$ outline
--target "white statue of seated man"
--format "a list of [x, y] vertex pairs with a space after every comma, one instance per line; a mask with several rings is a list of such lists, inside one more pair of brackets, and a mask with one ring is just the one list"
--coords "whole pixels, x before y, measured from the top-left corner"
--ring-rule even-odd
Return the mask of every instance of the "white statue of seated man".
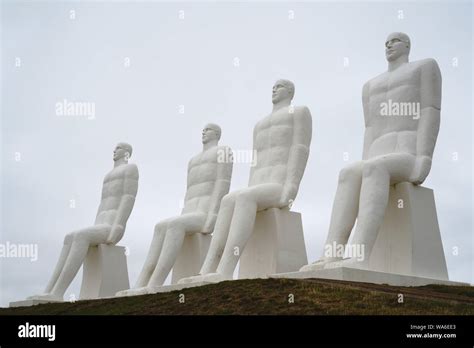
[[222, 199], [229, 191], [233, 165], [231, 148], [224, 146], [218, 146], [218, 142], [221, 136], [221, 129], [218, 125], [210, 123], [205, 126], [202, 133], [203, 150], [189, 161], [188, 167], [187, 188], [184, 205], [181, 215], [164, 220], [156, 224], [153, 237], [146, 260], [134, 289], [118, 292], [116, 296], [125, 296], [145, 294], [157, 287], [162, 286], [173, 266], [176, 260], [186, 235], [197, 233], [209, 234], [213, 231], [219, 208]]
[[248, 188], [238, 190], [226, 195], [222, 201], [208, 253], [198, 276], [181, 279], [178, 283], [205, 282], [216, 282], [232, 279], [234, 270], [249, 238], [253, 231], [257, 212], [270, 208], [280, 208], [287, 207], [296, 197], [309, 155], [309, 148], [312, 135], [312, 121], [309, 109], [305, 106], [295, 107], [290, 105], [295, 90], [293, 82], [286, 80], [279, 80], [274, 84], [272, 93], [273, 111], [255, 126], [253, 136], [253, 148], [256, 155], [253, 162], [257, 164], [251, 168]]
[[[325, 255], [314, 263], [303, 267], [300, 271], [305, 271], [344, 266], [363, 269], [367, 269], [370, 256], [383, 220], [389, 197], [389, 186], [402, 182], [410, 182], [416, 185], [421, 184], [430, 172], [433, 153], [440, 125], [441, 87], [441, 75], [436, 61], [432, 59], [409, 62], [410, 40], [405, 33], [391, 33], [385, 43], [385, 53], [388, 64], [388, 71], [370, 80], [364, 85], [362, 94], [365, 125], [363, 159], [348, 166], [340, 172], [325, 249]], [[351, 244], [362, 247], [358, 250], [364, 250], [364, 255], [341, 260], [341, 255], [331, 251], [332, 246], [346, 246], [356, 220], [357, 224]]]
[[86, 257], [89, 247], [101, 244], [116, 245], [124, 235], [127, 221], [132, 211], [138, 188], [139, 173], [136, 165], [127, 163], [132, 153], [132, 146], [126, 143], [119, 143], [113, 152], [114, 168], [104, 177], [101, 200], [94, 225], [71, 233], [66, 235], [60, 256], [52, 276], [43, 294], [29, 297], [29, 299], [38, 299], [62, 301], [65, 292], [77, 273]]

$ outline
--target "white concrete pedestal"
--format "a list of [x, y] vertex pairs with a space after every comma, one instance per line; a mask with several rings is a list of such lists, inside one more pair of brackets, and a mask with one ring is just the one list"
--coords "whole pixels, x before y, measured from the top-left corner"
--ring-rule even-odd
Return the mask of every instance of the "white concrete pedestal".
[[254, 230], [240, 258], [239, 279], [248, 278], [265, 278], [272, 274], [277, 273], [296, 271], [308, 262], [304, 241], [301, 214], [296, 212], [292, 212], [287, 209], [272, 208], [257, 213]]
[[125, 252], [125, 248], [120, 246], [114, 246], [103, 244], [99, 244], [98, 246], [90, 247], [83, 266], [83, 276], [80, 294], [80, 299], [94, 299], [114, 296], [119, 291], [130, 288], [129, 283], [128, 272]]
[[433, 190], [404, 182], [391, 187], [389, 201], [384, 219], [369, 259], [369, 270], [363, 270], [345, 267], [271, 275], [272, 277], [285, 278], [320, 278], [356, 281], [405, 286], [416, 286], [430, 284], [439, 284], [464, 285], [463, 283], [449, 282], [448, 274], [437, 217]]
[[408, 182], [404, 182], [391, 187], [389, 201], [382, 226], [377, 237], [369, 262], [369, 269], [374, 271], [437, 279], [448, 280], [448, 274], [438, 222], [433, 192], [431, 189], [414, 185]]
[[175, 284], [182, 278], [193, 276], [198, 274], [207, 254], [212, 236], [209, 234], [196, 233], [194, 234], [185, 236], [183, 244], [173, 267], [171, 284]]
[[411, 276], [389, 273], [343, 267], [338, 268], [317, 270], [317, 271], [294, 272], [272, 275], [271, 278], [305, 279], [310, 278], [328, 279], [381, 284], [386, 284], [394, 286], [422, 286], [430, 284], [452, 285], [463, 286], [467, 286], [470, 284], [430, 278]]

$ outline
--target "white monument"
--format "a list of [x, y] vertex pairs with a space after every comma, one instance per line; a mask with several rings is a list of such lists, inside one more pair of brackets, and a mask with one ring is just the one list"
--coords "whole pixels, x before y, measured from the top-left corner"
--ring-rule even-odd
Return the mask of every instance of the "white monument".
[[[217, 282], [232, 279], [234, 270], [250, 239], [258, 232], [254, 228], [258, 213], [268, 209], [277, 208], [287, 210], [295, 198], [307, 163], [312, 132], [312, 121], [309, 109], [305, 106], [295, 107], [290, 104], [294, 94], [294, 86], [292, 82], [287, 80], [279, 80], [274, 84], [272, 96], [273, 112], [255, 125], [253, 136], [254, 159], [255, 166], [251, 168], [248, 188], [238, 190], [226, 195], [222, 201], [209, 251], [200, 272], [200, 275], [180, 280], [178, 284]], [[262, 237], [263, 243], [255, 239], [254, 246], [260, 244], [260, 248], [253, 248], [253, 253], [260, 252], [274, 258], [275, 262], [294, 262], [294, 254], [290, 253], [286, 259], [278, 260], [274, 251], [269, 251], [272, 246], [271, 239], [276, 237], [279, 231]], [[301, 253], [306, 257], [303, 243]], [[284, 218], [288, 218], [288, 214], [281, 213]], [[302, 242], [302, 231], [301, 236], [298, 240]], [[258, 267], [258, 263], [253, 264]]]
[[[139, 173], [136, 165], [127, 163], [132, 153], [132, 146], [126, 143], [119, 143], [113, 152], [114, 168], [104, 177], [101, 200], [94, 225], [71, 233], [66, 235], [60, 256], [51, 278], [43, 294], [29, 297], [30, 304], [46, 302], [62, 301], [66, 290], [74, 278], [88, 255], [89, 249], [105, 244], [108, 246], [102, 254], [113, 253], [113, 248], [121, 248], [114, 246], [120, 241], [124, 234], [127, 221], [132, 211], [138, 188]], [[83, 282], [82, 291], [92, 297], [94, 290], [88, 288], [96, 285], [92, 283]], [[124, 280], [114, 279], [119, 284], [124, 284]], [[125, 267], [125, 274], [119, 276], [128, 277]], [[85, 270], [85, 279], [89, 277]], [[93, 279], [97, 283], [102, 279]], [[104, 284], [103, 288], [110, 285]], [[99, 266], [100, 262], [95, 264]]]
[[[173, 266], [178, 261], [177, 267], [172, 272], [178, 271], [178, 275], [173, 274], [173, 278], [182, 277], [197, 274], [209, 246], [210, 233], [213, 231], [222, 198], [229, 192], [233, 163], [231, 149], [225, 146], [217, 146], [222, 132], [217, 124], [207, 124], [202, 132], [203, 151], [192, 158], [189, 163], [188, 168], [187, 188], [184, 205], [181, 215], [161, 221], [155, 227], [153, 239], [144, 265], [134, 289], [119, 292], [116, 296], [129, 296], [149, 293], [163, 284]], [[181, 256], [177, 256], [182, 250]]]
[[[365, 123], [365, 134], [362, 160], [349, 165], [340, 172], [338, 186], [334, 201], [328, 234], [322, 258], [314, 263], [301, 268], [299, 274], [275, 276], [304, 277], [314, 277], [355, 280], [403, 285], [431, 283], [433, 279], [448, 280], [446, 265], [440, 236], [432, 191], [418, 186], [425, 180], [430, 171], [433, 153], [440, 125], [441, 89], [441, 75], [436, 61], [430, 58], [409, 63], [410, 39], [405, 33], [391, 33], [387, 39], [385, 52], [389, 70], [370, 80], [364, 85], [362, 94]], [[413, 277], [389, 277], [388, 273]], [[357, 220], [350, 245], [349, 237]], [[361, 272], [367, 269], [374, 272]], [[343, 257], [349, 251], [350, 256]]]

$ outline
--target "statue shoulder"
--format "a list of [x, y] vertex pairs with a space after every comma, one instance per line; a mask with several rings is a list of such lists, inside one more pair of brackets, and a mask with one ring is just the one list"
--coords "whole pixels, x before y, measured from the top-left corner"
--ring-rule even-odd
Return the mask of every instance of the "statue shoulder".
[[371, 80], [366, 81], [363, 86], [362, 88], [362, 92], [363, 94], [368, 92], [370, 88], [371, 83], [373, 80], [374, 79], [369, 79]]
[[134, 163], [131, 163], [127, 164], [124, 170], [125, 172], [125, 176], [132, 178], [136, 178], [138, 181], [139, 176], [139, 173], [137, 165]]
[[424, 68], [427, 71], [431, 73], [435, 73], [439, 75], [441, 75], [440, 69], [438, 64], [436, 60], [432, 58], [427, 58], [429, 59], [424, 59], [424, 65], [423, 63]]
[[294, 107], [295, 111], [297, 111], [299, 113], [307, 114], [311, 115], [310, 109], [306, 106], [304, 105], [300, 105], [302, 106], [296, 106]]
[[436, 60], [432, 58], [425, 59], [414, 62], [416, 65], [416, 70], [419, 70], [421, 74], [421, 80], [431, 84], [441, 84], [442, 76], [441, 78], [441, 73], [440, 69]]
[[422, 73], [428, 73], [439, 72], [440, 70], [438, 64], [436, 60], [432, 58], [428, 58], [420, 60], [409, 63], [413, 66], [413, 69], [418, 70], [420, 69]]
[[294, 115], [294, 119], [303, 122], [311, 122], [312, 120], [311, 112], [310, 111], [308, 107], [303, 105], [304, 106], [297, 106], [293, 109], [295, 110]]
[[438, 64], [436, 60], [432, 58], [425, 58], [427, 59], [417, 60], [419, 61], [414, 61], [413, 64], [415, 64], [419, 66], [428, 67], [438, 67]]
[[370, 79], [364, 83], [363, 88], [363, 93], [366, 92], [368, 92], [370, 89], [370, 87], [374, 82], [379, 81], [384, 79], [384, 78], [387, 74], [387, 72], [384, 72]]
[[188, 162], [188, 169], [194, 166], [195, 164], [200, 162], [201, 157], [202, 153], [195, 154], [197, 155], [192, 156]]

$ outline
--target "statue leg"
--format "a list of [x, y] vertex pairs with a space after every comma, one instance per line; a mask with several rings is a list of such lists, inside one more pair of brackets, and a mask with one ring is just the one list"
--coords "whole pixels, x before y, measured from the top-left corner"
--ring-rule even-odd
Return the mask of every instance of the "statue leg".
[[371, 252], [376, 240], [379, 229], [382, 225], [386, 209], [388, 202], [390, 185], [404, 181], [408, 181], [414, 166], [415, 160], [415, 156], [407, 154], [393, 154], [391, 155], [381, 156], [364, 162], [362, 183], [360, 196], [359, 211], [357, 218], [357, 224], [352, 242], [353, 245], [359, 245], [364, 247], [364, 260], [360, 262], [360, 257], [353, 257], [345, 263], [358, 263], [363, 268], [367, 267]]
[[74, 234], [70, 233], [65, 236], [63, 248], [62, 248], [60, 256], [53, 273], [48, 283], [44, 292], [46, 293], [50, 293], [55, 285], [60, 274], [63, 268], [70, 250], [72, 243], [73, 239], [73, 235]]
[[202, 275], [215, 272], [220, 260], [225, 247], [229, 232], [229, 230], [234, 212], [236, 202], [236, 198], [240, 190], [228, 194], [223, 197], [218, 214], [208, 253], [201, 269], [200, 274]]
[[177, 284], [184, 284], [197, 282], [201, 282], [207, 274], [214, 274], [216, 271], [223, 252], [226, 245], [227, 238], [229, 233], [230, 226], [234, 212], [236, 198], [240, 190], [225, 195], [221, 201], [221, 202], [211, 241], [207, 255], [199, 273], [199, 275], [185, 278], [179, 280]]
[[162, 221], [155, 225], [154, 234], [149, 250], [148, 254], [141, 272], [136, 283], [135, 288], [139, 288], [146, 287], [148, 284], [151, 276], [157, 264], [159, 257], [161, 253], [166, 232], [170, 219]]
[[278, 184], [263, 184], [247, 188], [241, 191], [237, 196], [228, 238], [221, 260], [217, 269], [217, 273], [221, 275], [225, 279], [232, 279], [234, 270], [243, 251], [253, 231], [257, 211], [263, 210], [268, 208], [277, 206], [281, 197], [283, 187]]
[[[359, 161], [341, 170], [339, 177], [338, 185], [333, 205], [328, 235], [325, 246], [333, 246], [334, 242], [338, 245], [346, 245], [356, 220], [359, 208], [359, 201], [362, 179], [362, 174], [363, 162]], [[326, 256], [322, 258], [328, 259], [337, 258], [337, 257]]]
[[104, 243], [107, 239], [111, 227], [107, 225], [97, 225], [92, 227], [84, 229], [73, 234], [73, 238], [69, 253], [65, 261], [64, 266], [51, 292], [51, 295], [56, 298], [62, 299], [63, 296], [67, 288], [75, 277], [87, 254], [89, 246]]
[[201, 232], [204, 226], [207, 216], [205, 213], [191, 213], [189, 214], [184, 214], [169, 221], [162, 248], [157, 264], [152, 274], [148, 283], [148, 287], [153, 287], [162, 286], [173, 266], [182, 247], [185, 235], [188, 234]]
[[[299, 271], [312, 271], [322, 269], [328, 263], [341, 260], [342, 256], [336, 254], [339, 245], [346, 245], [356, 220], [359, 208], [359, 202], [362, 179], [363, 161], [359, 161], [344, 168], [339, 173], [338, 185], [333, 205], [328, 235], [324, 245], [323, 256], [317, 261], [313, 263], [302, 267]], [[333, 245], [336, 244], [336, 249]]]

